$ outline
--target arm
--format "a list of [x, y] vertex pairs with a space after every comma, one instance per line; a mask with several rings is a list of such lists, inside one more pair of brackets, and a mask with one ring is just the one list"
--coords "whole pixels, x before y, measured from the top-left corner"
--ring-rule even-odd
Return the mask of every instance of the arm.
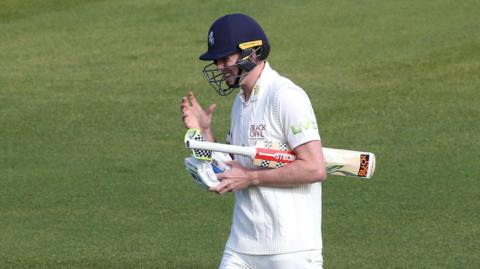
[[240, 190], [249, 186], [290, 187], [322, 181], [326, 179], [327, 174], [325, 169], [321, 142], [317, 139], [298, 146], [293, 150], [296, 156], [296, 160], [284, 167], [277, 169], [265, 169], [259, 170], [246, 168], [236, 162], [231, 163], [232, 168], [228, 171], [217, 175], [221, 183], [210, 190], [222, 194], [226, 192]]
[[201, 130], [203, 136], [207, 141], [211, 142], [215, 142], [215, 139], [211, 129], [211, 124], [213, 113], [216, 107], [216, 104], [211, 104], [207, 110], [207, 111], [203, 110], [198, 102], [192, 92], [188, 92], [187, 96], [182, 97], [181, 105], [182, 117], [184, 123], [187, 128], [193, 128]]
[[291, 145], [296, 156], [296, 160], [284, 167], [277, 169], [258, 170], [248, 169], [235, 162], [231, 163], [232, 169], [222, 174], [216, 176], [223, 181], [212, 190], [221, 193], [233, 190], [233, 191], [242, 189], [251, 185], [278, 187], [289, 187], [321, 181], [326, 178], [326, 171], [325, 167], [322, 147], [314, 112], [309, 99], [305, 92], [298, 88], [285, 88], [277, 92], [277, 110], [273, 113], [278, 113], [280, 119], [279, 124], [284, 134], [289, 145]]

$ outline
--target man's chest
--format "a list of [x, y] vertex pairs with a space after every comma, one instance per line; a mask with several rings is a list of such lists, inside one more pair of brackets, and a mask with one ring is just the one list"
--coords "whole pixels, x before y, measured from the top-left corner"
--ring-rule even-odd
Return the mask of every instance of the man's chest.
[[255, 146], [258, 141], [263, 141], [267, 140], [269, 141], [281, 139], [282, 135], [278, 133], [278, 125], [273, 114], [274, 112], [268, 102], [261, 102], [261, 103], [246, 105], [242, 104], [234, 111], [234, 115], [232, 118], [231, 132], [232, 138], [232, 144], [246, 146]]

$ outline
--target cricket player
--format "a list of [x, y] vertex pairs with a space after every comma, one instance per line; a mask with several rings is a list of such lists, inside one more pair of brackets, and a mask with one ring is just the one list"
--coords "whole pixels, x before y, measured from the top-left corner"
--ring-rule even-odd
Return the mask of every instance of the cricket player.
[[[297, 269], [323, 268], [321, 224], [321, 182], [326, 179], [326, 175], [320, 138], [314, 111], [306, 93], [298, 86], [272, 69], [267, 59], [270, 50], [269, 41], [260, 25], [252, 18], [243, 14], [228, 14], [216, 20], [209, 29], [207, 38], [208, 50], [200, 56], [200, 60], [211, 61], [203, 70], [205, 77], [220, 95], [226, 95], [235, 89], [239, 89], [231, 110], [231, 126], [227, 136], [227, 142], [234, 145], [253, 146], [260, 140], [288, 143], [296, 155], [295, 161], [279, 169], [265, 169], [255, 168], [249, 158], [236, 155], [230, 165], [232, 169], [217, 175], [221, 183], [210, 190], [221, 194], [232, 191], [236, 194], [231, 230], [219, 268], [226, 269], [236, 268]], [[216, 141], [211, 129], [212, 116], [215, 109], [214, 103], [205, 110], [200, 106], [193, 93], [189, 92], [180, 102], [185, 127], [200, 129], [204, 138], [212, 142]]]

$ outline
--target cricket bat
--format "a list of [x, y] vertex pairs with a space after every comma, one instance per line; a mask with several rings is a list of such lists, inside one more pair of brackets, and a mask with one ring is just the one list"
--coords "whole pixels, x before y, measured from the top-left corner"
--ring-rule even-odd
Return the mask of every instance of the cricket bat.
[[[187, 148], [191, 149], [194, 156], [207, 159], [208, 152], [215, 151], [246, 156], [253, 160], [253, 164], [260, 167], [279, 168], [295, 160], [295, 156], [292, 150], [290, 150], [286, 144], [266, 141], [260, 141], [255, 147], [241, 146], [208, 142], [193, 138], [185, 140]], [[350, 150], [336, 149], [323, 147], [323, 152], [327, 173], [333, 175], [347, 176], [368, 179], [373, 176], [375, 168], [375, 155], [370, 152], [363, 152]]]

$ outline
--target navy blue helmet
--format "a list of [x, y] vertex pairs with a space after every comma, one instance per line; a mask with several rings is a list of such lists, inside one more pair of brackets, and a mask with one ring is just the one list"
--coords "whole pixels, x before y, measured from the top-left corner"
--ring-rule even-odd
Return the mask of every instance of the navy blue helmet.
[[[246, 15], [237, 13], [238, 14], [228, 14], [216, 20], [209, 29], [207, 38], [208, 50], [198, 58], [201, 60], [214, 62], [204, 67], [203, 73], [208, 81], [217, 91], [221, 95], [227, 95], [234, 89], [239, 87], [240, 78], [248, 74], [257, 65], [251, 58], [254, 53], [257, 60], [265, 60], [268, 56], [270, 48], [268, 39], [260, 25], [252, 18]], [[225, 78], [222, 69], [218, 69], [215, 64], [216, 60], [221, 59], [234, 53], [240, 53], [240, 57], [236, 64], [240, 68], [240, 72], [236, 77], [236, 84], [229, 85], [225, 82]]]

